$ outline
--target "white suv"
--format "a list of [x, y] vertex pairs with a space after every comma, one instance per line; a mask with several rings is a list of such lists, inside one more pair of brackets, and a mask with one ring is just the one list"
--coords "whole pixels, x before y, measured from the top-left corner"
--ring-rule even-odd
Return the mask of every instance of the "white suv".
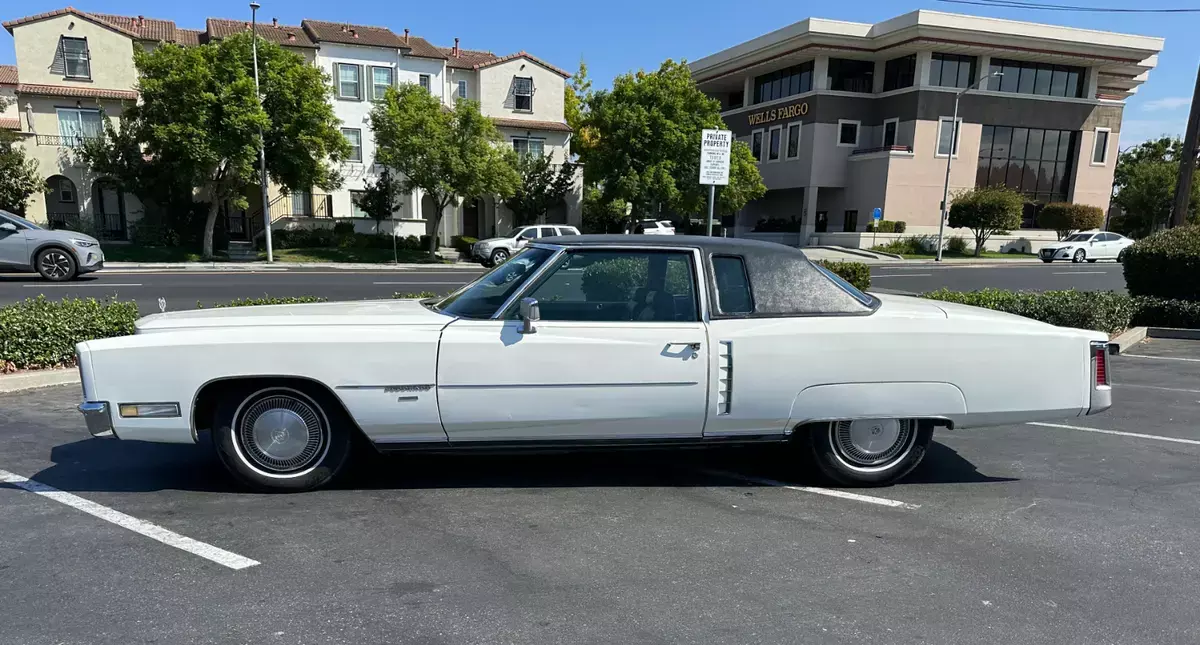
[[653, 220], [644, 220], [637, 223], [634, 230], [634, 234], [657, 235], [675, 235], [675, 230], [673, 224], [668, 220], [655, 221]]
[[481, 240], [472, 246], [472, 257], [485, 266], [493, 266], [501, 264], [506, 261], [518, 250], [524, 247], [529, 240], [549, 237], [573, 235], [580, 235], [580, 231], [576, 227], [561, 225], [531, 225], [514, 229], [506, 235], [498, 237]]

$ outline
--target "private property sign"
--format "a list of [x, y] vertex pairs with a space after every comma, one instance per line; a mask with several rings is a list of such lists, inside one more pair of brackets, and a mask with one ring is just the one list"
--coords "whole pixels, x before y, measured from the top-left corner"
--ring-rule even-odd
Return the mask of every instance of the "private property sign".
[[699, 180], [700, 185], [729, 185], [730, 158], [733, 132], [726, 130], [704, 129], [702, 133], [702, 138]]

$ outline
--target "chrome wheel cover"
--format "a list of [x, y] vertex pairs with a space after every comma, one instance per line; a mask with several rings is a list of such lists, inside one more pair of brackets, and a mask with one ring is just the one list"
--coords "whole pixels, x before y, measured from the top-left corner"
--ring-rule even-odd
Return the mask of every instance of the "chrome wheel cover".
[[494, 265], [504, 264], [507, 260], [509, 256], [507, 252], [502, 250], [499, 250], [493, 253], [492, 258]]
[[251, 466], [278, 475], [295, 475], [309, 469], [322, 459], [329, 446], [328, 428], [320, 411], [306, 398], [286, 392], [276, 392], [255, 400], [238, 415], [234, 433], [237, 444]]
[[70, 274], [70, 260], [62, 250], [53, 249], [43, 253], [39, 261], [39, 266], [46, 275], [51, 278], [64, 278]]
[[859, 471], [878, 471], [888, 468], [906, 457], [912, 448], [916, 438], [916, 421], [908, 419], [859, 419], [830, 422], [829, 433], [830, 444], [836, 457], [846, 466]]

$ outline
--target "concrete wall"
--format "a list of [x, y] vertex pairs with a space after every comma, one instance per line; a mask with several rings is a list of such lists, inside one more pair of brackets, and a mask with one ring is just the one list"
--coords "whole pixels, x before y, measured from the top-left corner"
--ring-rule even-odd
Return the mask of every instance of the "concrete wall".
[[1094, 205], [1107, 212], [1111, 200], [1116, 161], [1118, 154], [1119, 131], [1110, 131], [1106, 162], [1098, 165], [1092, 163], [1096, 135], [1095, 130], [1086, 130], [1081, 133], [1078, 160], [1075, 165], [1072, 186], [1071, 200], [1075, 203]]
[[[77, 85], [91, 89], [114, 89], [129, 90], [134, 88], [137, 78], [133, 60], [133, 41], [130, 37], [91, 21], [69, 14], [21, 25], [12, 30], [21, 83], [52, 85]], [[59, 43], [62, 36], [87, 39], [91, 63], [91, 81], [67, 79], [59, 51]]]

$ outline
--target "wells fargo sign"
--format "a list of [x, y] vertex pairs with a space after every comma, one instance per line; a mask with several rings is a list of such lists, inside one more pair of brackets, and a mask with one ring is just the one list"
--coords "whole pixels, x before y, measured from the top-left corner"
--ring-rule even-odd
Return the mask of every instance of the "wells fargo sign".
[[807, 114], [808, 110], [807, 101], [802, 103], [771, 109], [749, 114], [748, 117], [749, 125], [754, 126], [768, 123], [783, 119], [788, 119]]

